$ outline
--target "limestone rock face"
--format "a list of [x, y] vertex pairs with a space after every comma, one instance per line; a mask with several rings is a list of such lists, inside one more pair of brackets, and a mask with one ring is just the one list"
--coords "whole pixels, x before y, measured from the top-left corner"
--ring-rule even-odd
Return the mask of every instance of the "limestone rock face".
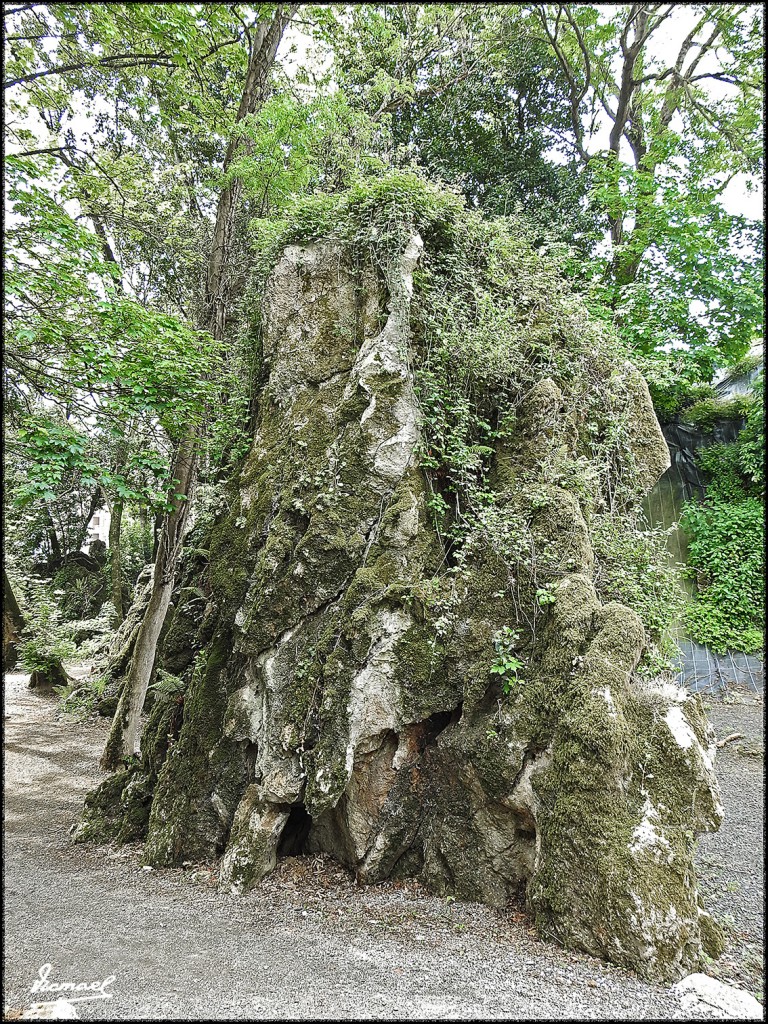
[[[722, 814], [713, 766], [714, 742], [698, 698], [665, 683], [643, 683], [634, 673], [647, 639], [634, 610], [597, 599], [590, 532], [576, 495], [546, 468], [557, 458], [578, 459], [581, 434], [562, 414], [562, 385], [547, 377], [532, 388], [518, 410], [515, 432], [497, 444], [494, 473], [496, 534], [515, 542], [517, 525], [539, 558], [546, 598], [528, 613], [505, 547], [476, 533], [454, 564], [429, 515], [430, 488], [419, 464], [423, 420], [414, 386], [409, 309], [423, 240], [415, 233], [382, 275], [361, 267], [337, 244], [288, 247], [266, 287], [263, 318], [264, 368], [254, 446], [229, 495], [229, 511], [213, 529], [204, 583], [209, 602], [186, 647], [195, 654], [180, 731], [143, 772], [156, 780], [147, 829], [146, 858], [156, 864], [221, 855], [221, 884], [240, 892], [257, 883], [285, 852], [326, 851], [354, 869], [363, 882], [416, 875], [437, 892], [501, 905], [523, 891], [542, 934], [657, 978], [679, 977], [697, 966], [702, 947], [715, 954], [719, 931], [701, 906], [693, 864], [695, 834], [718, 827]], [[617, 403], [629, 426], [625, 467], [649, 487], [669, 462], [643, 379], [631, 366], [617, 364]], [[525, 668], [504, 692], [491, 671], [506, 627], [524, 631]], [[156, 736], [169, 732], [160, 705], [152, 711]]]

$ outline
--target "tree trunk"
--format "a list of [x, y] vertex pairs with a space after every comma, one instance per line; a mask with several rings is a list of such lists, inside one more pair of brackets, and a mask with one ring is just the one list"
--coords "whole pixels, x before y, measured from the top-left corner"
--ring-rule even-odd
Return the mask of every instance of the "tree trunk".
[[[115, 769], [123, 759], [140, 753], [141, 714], [156, 655], [158, 640], [170, 601], [187, 512], [194, 485], [200, 438], [193, 427], [181, 440], [172, 471], [173, 487], [172, 510], [165, 517], [158, 544], [151, 599], [139, 632], [125, 685], [117, 708], [101, 763], [104, 769]], [[241, 190], [240, 182], [236, 179], [224, 186], [219, 200], [206, 281], [203, 327], [208, 329], [215, 339], [221, 341], [224, 337], [229, 289], [231, 244], [236, 210]], [[264, 101], [269, 74], [284, 30], [298, 5], [293, 5], [286, 11], [279, 5], [272, 19], [260, 23], [251, 44], [247, 74], [236, 122], [256, 111]], [[239, 150], [241, 142], [233, 137], [228, 145], [223, 168], [226, 173]]]
[[3, 664], [5, 669], [9, 670], [15, 667], [18, 657], [17, 646], [20, 635], [24, 627], [25, 622], [6, 572], [4, 567], [3, 571], [4, 591], [3, 618]]
[[150, 541], [150, 534], [147, 511], [145, 507], [141, 506], [138, 513], [139, 517], [142, 555], [145, 563], [153, 561], [156, 550], [152, 539]]
[[157, 555], [159, 547], [160, 539], [163, 527], [163, 517], [162, 513], [157, 513], [153, 518], [151, 555], [149, 561], [154, 563], [157, 559]]
[[176, 562], [181, 547], [188, 508], [193, 486], [196, 461], [195, 435], [188, 435], [180, 445], [176, 454], [172, 470], [172, 509], [165, 518], [159, 541], [150, 601], [139, 631], [125, 685], [117, 708], [101, 763], [104, 769], [115, 769], [122, 760], [140, 752], [141, 715], [156, 653], [157, 643], [169, 604], [173, 587]]
[[48, 540], [50, 548], [50, 555], [48, 560], [49, 568], [52, 572], [59, 568], [62, 563], [62, 550], [52, 517], [51, 518], [50, 510], [46, 508], [46, 513], [48, 520]]
[[114, 610], [114, 625], [119, 627], [124, 617], [122, 597], [121, 545], [121, 527], [124, 504], [123, 500], [116, 500], [112, 505], [108, 540], [109, 544], [110, 570], [112, 599]]
[[82, 547], [87, 537], [90, 524], [94, 514], [102, 508], [104, 503], [102, 497], [101, 490], [98, 486], [94, 491], [91, 498], [88, 511], [82, 522], [82, 525], [75, 540], [74, 549], [79, 551]]
[[35, 669], [31, 673], [28, 685], [29, 689], [51, 689], [57, 686], [68, 686], [73, 680], [69, 677], [60, 660], [50, 662], [44, 669]]
[[[233, 178], [224, 188], [219, 199], [206, 280], [204, 307], [206, 321], [204, 325], [217, 341], [224, 338], [230, 281], [230, 258], [233, 227], [242, 188], [240, 178]], [[271, 22], [261, 22], [252, 42], [246, 79], [235, 123], [256, 112], [264, 102], [270, 71], [283, 33], [298, 5], [292, 5], [286, 12], [278, 5]], [[223, 167], [225, 175], [245, 144], [241, 139], [233, 137], [227, 147]]]

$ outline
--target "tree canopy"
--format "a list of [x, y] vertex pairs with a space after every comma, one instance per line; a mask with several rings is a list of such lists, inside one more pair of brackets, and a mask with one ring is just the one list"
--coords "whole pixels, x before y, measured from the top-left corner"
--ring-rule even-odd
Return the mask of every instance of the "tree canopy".
[[506, 217], [558, 260], [597, 314], [610, 322], [645, 375], [665, 416], [699, 396], [717, 369], [742, 358], [762, 333], [763, 226], [746, 201], [735, 211], [730, 197], [736, 185], [754, 198], [762, 171], [763, 11], [758, 4], [346, 4], [4, 4], [6, 129], [5, 416], [9, 483], [6, 512], [17, 528], [16, 552], [27, 567], [80, 549], [90, 516], [105, 504], [119, 521], [124, 506], [138, 516], [161, 517], [190, 496], [176, 489], [175, 458], [194, 433], [196, 471], [204, 485], [213, 481], [242, 454], [260, 362], [258, 304], [264, 269], [288, 217], [334, 208], [327, 197], [406, 169], [449, 187], [484, 217]]

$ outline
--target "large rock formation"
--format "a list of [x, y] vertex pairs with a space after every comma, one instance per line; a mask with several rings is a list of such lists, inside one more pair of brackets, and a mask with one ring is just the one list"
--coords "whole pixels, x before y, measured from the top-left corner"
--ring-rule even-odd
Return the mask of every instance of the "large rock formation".
[[[146, 838], [146, 859], [155, 865], [221, 855], [221, 883], [239, 892], [260, 882], [282, 854], [326, 850], [369, 883], [394, 875], [419, 877], [435, 891], [500, 905], [523, 889], [541, 934], [658, 978], [681, 976], [698, 966], [702, 946], [716, 953], [719, 931], [701, 905], [692, 859], [696, 833], [717, 828], [722, 814], [713, 767], [714, 743], [698, 698], [661, 681], [643, 681], [635, 671], [647, 640], [638, 614], [615, 601], [601, 604], [595, 584], [595, 560], [577, 470], [588, 465], [589, 410], [567, 397], [585, 382], [545, 373], [520, 397], [511, 429], [499, 433], [488, 474], [488, 507], [456, 545], [437, 532], [433, 512], [436, 481], [422, 470], [424, 415], [413, 384], [419, 345], [411, 338], [413, 278], [425, 245], [415, 229], [382, 273], [335, 240], [287, 247], [267, 283], [262, 314], [263, 366], [254, 445], [203, 550], [196, 536], [162, 654], [166, 669], [187, 683], [186, 693], [158, 688], [143, 743], [143, 761], [116, 774], [88, 799], [78, 838]], [[609, 452], [614, 480], [628, 473], [643, 488], [651, 487], [669, 461], [642, 377], [617, 354], [595, 402], [623, 426], [622, 441]]]

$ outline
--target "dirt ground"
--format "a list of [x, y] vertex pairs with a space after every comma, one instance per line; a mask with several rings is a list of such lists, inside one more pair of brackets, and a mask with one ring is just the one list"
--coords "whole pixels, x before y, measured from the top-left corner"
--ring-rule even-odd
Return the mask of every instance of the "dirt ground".
[[[76, 1002], [81, 1019], [244, 1019], [601, 1019], [656, 1020], [691, 1019], [668, 988], [646, 984], [625, 971], [537, 940], [521, 908], [498, 910], [433, 897], [415, 883], [357, 887], [348, 872], [322, 857], [286, 858], [262, 885], [242, 898], [218, 892], [211, 866], [192, 864], [170, 871], [141, 869], [139, 847], [74, 846], [70, 834], [87, 791], [99, 780], [98, 758], [106, 736], [107, 722], [62, 713], [56, 697], [26, 690], [24, 675], [6, 675], [5, 736], [5, 936], [4, 1005], [6, 1018], [16, 1017], [37, 998], [29, 991], [44, 965], [50, 964], [49, 982], [103, 983], [110, 998]], [[719, 735], [744, 734], [724, 746], [717, 760], [727, 818], [721, 832], [700, 842], [700, 871], [709, 906], [726, 925], [729, 948], [707, 972], [762, 997], [763, 913], [763, 737], [762, 698], [711, 699], [709, 712]]]

